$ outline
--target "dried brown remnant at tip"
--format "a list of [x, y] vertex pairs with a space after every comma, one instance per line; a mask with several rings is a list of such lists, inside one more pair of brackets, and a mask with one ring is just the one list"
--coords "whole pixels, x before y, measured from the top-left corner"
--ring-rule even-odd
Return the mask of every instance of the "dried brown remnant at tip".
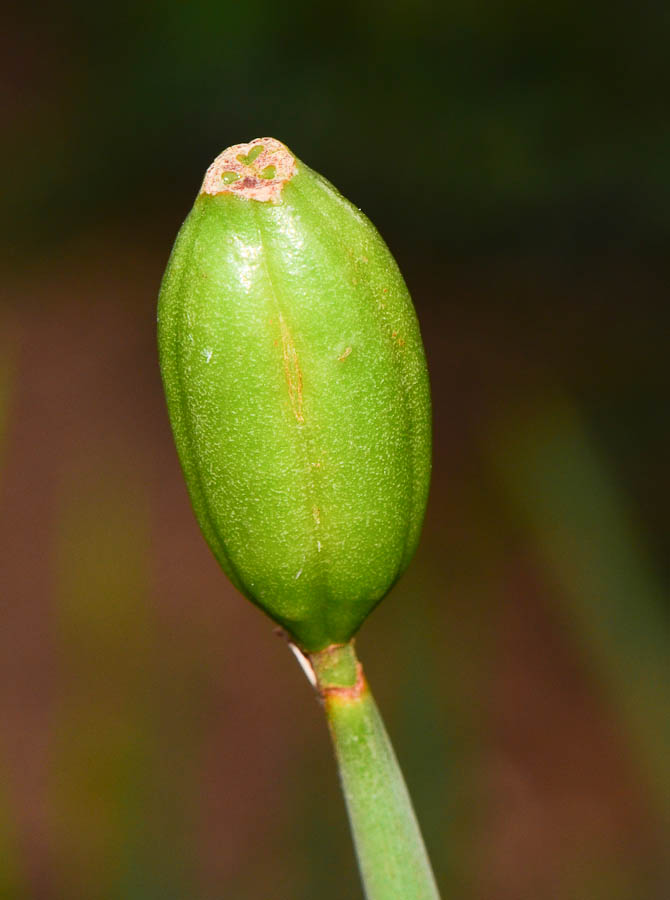
[[296, 160], [287, 148], [279, 141], [273, 138], [257, 138], [250, 142], [231, 146], [218, 155], [206, 172], [200, 193], [212, 195], [233, 194], [243, 198], [263, 202], [278, 202], [284, 185], [297, 173]]

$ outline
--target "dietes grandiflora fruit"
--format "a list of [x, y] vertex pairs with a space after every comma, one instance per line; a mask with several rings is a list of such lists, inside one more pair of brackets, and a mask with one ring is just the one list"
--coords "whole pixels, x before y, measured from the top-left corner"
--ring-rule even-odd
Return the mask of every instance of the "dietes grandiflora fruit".
[[162, 284], [159, 301], [159, 354], [169, 414], [184, 475], [199, 524], [216, 558], [235, 586], [285, 629], [295, 643], [308, 653], [349, 640], [406, 568], [418, 542], [429, 486], [431, 430], [429, 385], [420, 333], [410, 296], [393, 257], [373, 225], [326, 180], [306, 166], [278, 140], [263, 138], [228, 148], [210, 165], [196, 201], [177, 237]]

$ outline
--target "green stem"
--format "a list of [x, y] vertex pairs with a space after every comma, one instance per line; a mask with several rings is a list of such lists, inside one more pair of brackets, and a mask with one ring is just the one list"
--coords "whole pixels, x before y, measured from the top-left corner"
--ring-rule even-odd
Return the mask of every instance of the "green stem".
[[323, 701], [333, 743], [367, 900], [440, 900], [437, 887], [408, 792], [387, 733], [354, 651], [353, 643], [331, 647], [309, 656]]

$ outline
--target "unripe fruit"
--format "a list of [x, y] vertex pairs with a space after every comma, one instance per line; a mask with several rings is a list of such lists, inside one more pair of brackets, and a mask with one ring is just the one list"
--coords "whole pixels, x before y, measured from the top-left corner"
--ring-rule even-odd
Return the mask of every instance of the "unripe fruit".
[[272, 138], [262, 138], [226, 149], [209, 168], [195, 204], [179, 233], [162, 284], [159, 302], [159, 353], [170, 418], [185, 478], [200, 526], [218, 561], [237, 588], [279, 623], [309, 653], [348, 640], [408, 565], [416, 546], [425, 509], [430, 473], [430, 404], [427, 374], [419, 330], [409, 293], [390, 252], [371, 223], [330, 185]]

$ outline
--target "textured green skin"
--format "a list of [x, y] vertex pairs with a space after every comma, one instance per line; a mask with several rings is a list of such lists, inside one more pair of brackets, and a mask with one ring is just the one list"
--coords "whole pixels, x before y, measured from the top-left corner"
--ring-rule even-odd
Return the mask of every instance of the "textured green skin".
[[419, 537], [429, 486], [431, 433], [429, 387], [420, 333], [409, 294], [392, 255], [371, 223], [323, 178], [297, 160], [298, 172], [285, 185], [279, 203], [261, 202], [227, 194], [199, 196], [180, 231], [165, 274], [159, 298], [159, 352], [169, 414], [182, 467], [199, 524], [215, 556], [236, 587], [274, 619], [308, 652], [348, 640], [409, 564]]

